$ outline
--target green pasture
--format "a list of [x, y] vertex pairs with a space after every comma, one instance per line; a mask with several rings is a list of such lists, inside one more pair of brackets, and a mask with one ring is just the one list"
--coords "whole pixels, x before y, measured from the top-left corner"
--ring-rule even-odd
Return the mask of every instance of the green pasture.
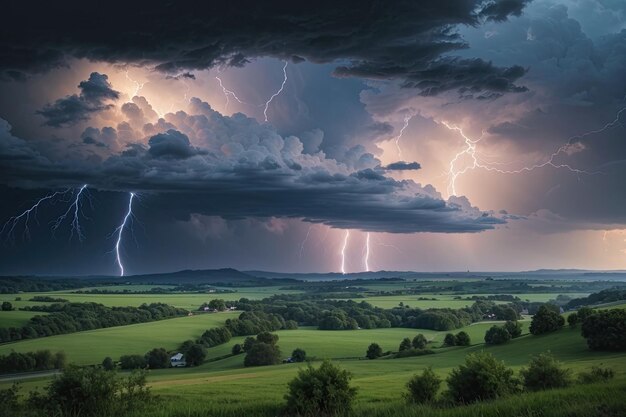
[[30, 319], [32, 317], [36, 315], [42, 315], [47, 313], [14, 310], [12, 311], [0, 311], [0, 327], [21, 327], [27, 323]]

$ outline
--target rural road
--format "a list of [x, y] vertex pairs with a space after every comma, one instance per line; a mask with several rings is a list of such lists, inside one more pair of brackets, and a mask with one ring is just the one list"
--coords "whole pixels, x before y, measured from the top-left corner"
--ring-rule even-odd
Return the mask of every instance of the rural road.
[[46, 377], [54, 375], [58, 373], [58, 370], [52, 370], [50, 371], [30, 372], [26, 373], [12, 374], [4, 375], [0, 375], [0, 383], [5, 382], [17, 381], [22, 380], [36, 378]]

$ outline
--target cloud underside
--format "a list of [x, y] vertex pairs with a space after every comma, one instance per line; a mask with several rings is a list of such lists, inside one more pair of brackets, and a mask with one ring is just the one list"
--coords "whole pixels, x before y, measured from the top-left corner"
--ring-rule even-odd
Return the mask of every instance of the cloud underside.
[[76, 1], [39, 5], [35, 14], [26, 3], [14, 3], [6, 10], [0, 38], [0, 70], [4, 76], [17, 79], [65, 65], [69, 57], [117, 63], [147, 65], [170, 75], [184, 71], [205, 69], [217, 66], [244, 66], [251, 58], [272, 57], [297, 62], [303, 60], [319, 63], [338, 62], [336, 75], [398, 80], [406, 87], [419, 89], [425, 96], [456, 88], [466, 95], [494, 96], [505, 92], [525, 90], [513, 83], [525, 72], [521, 67], [500, 68], [479, 59], [452, 58], [449, 53], [468, 47], [455, 31], [458, 25], [477, 26], [486, 21], [502, 21], [521, 12], [528, 0], [474, 0], [363, 2], [316, 2], [306, 6], [301, 2], [283, 1], [261, 2], [245, 0], [230, 2], [193, 2], [182, 7], [175, 3], [157, 7], [151, 2], [114, 3], [107, 8], [115, 13], [115, 37], [108, 30], [92, 30], [93, 12]]
[[[8, 123], [0, 119], [0, 177], [5, 185], [35, 188], [53, 188], [74, 187], [84, 184], [96, 189], [138, 193], [144, 196], [150, 208], [181, 219], [196, 213], [235, 219], [250, 217], [275, 217], [298, 218], [339, 228], [398, 233], [427, 232], [457, 233], [480, 232], [505, 222], [496, 215], [480, 211], [463, 198], [455, 198], [445, 201], [433, 187], [387, 177], [378, 160], [358, 146], [350, 150], [342, 162], [327, 158], [322, 152], [306, 153], [300, 139], [294, 136], [280, 137], [269, 124], [262, 124], [241, 114], [226, 117], [215, 111], [206, 103], [194, 98], [190, 103], [188, 112], [180, 111], [168, 114], [161, 120], [143, 125], [142, 132], [133, 131], [137, 138], [121, 146], [118, 141], [122, 131], [112, 127], [86, 129], [81, 141], [72, 143], [73, 157], [59, 158], [41, 154], [28, 142], [14, 136]], [[142, 98], [136, 101], [149, 113], [149, 104]]]

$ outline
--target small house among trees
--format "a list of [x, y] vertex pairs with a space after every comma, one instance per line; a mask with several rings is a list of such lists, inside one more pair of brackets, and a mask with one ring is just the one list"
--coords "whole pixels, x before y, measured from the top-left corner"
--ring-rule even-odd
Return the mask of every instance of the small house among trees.
[[186, 365], [186, 361], [183, 354], [181, 353], [177, 353], [170, 358], [170, 365], [173, 367], [185, 367]]

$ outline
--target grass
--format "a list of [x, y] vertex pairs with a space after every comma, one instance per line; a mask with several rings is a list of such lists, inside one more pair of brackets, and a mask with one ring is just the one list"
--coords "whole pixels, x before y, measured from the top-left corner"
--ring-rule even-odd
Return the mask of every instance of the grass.
[[100, 363], [107, 356], [117, 359], [123, 354], [143, 354], [155, 347], [163, 347], [167, 349], [175, 349], [179, 344], [188, 339], [197, 339], [205, 329], [219, 326], [228, 318], [238, 317], [239, 312], [225, 312], [212, 314], [198, 314], [193, 316], [169, 319], [153, 322], [101, 329], [27, 340], [0, 345], [0, 354], [7, 354], [13, 350], [20, 352], [48, 349], [54, 352], [59, 351], [65, 351], [68, 361], [83, 365]]
[[32, 317], [36, 315], [45, 315], [46, 313], [27, 311], [12, 310], [14, 311], [0, 311], [0, 327], [21, 327], [27, 323], [30, 319]]

